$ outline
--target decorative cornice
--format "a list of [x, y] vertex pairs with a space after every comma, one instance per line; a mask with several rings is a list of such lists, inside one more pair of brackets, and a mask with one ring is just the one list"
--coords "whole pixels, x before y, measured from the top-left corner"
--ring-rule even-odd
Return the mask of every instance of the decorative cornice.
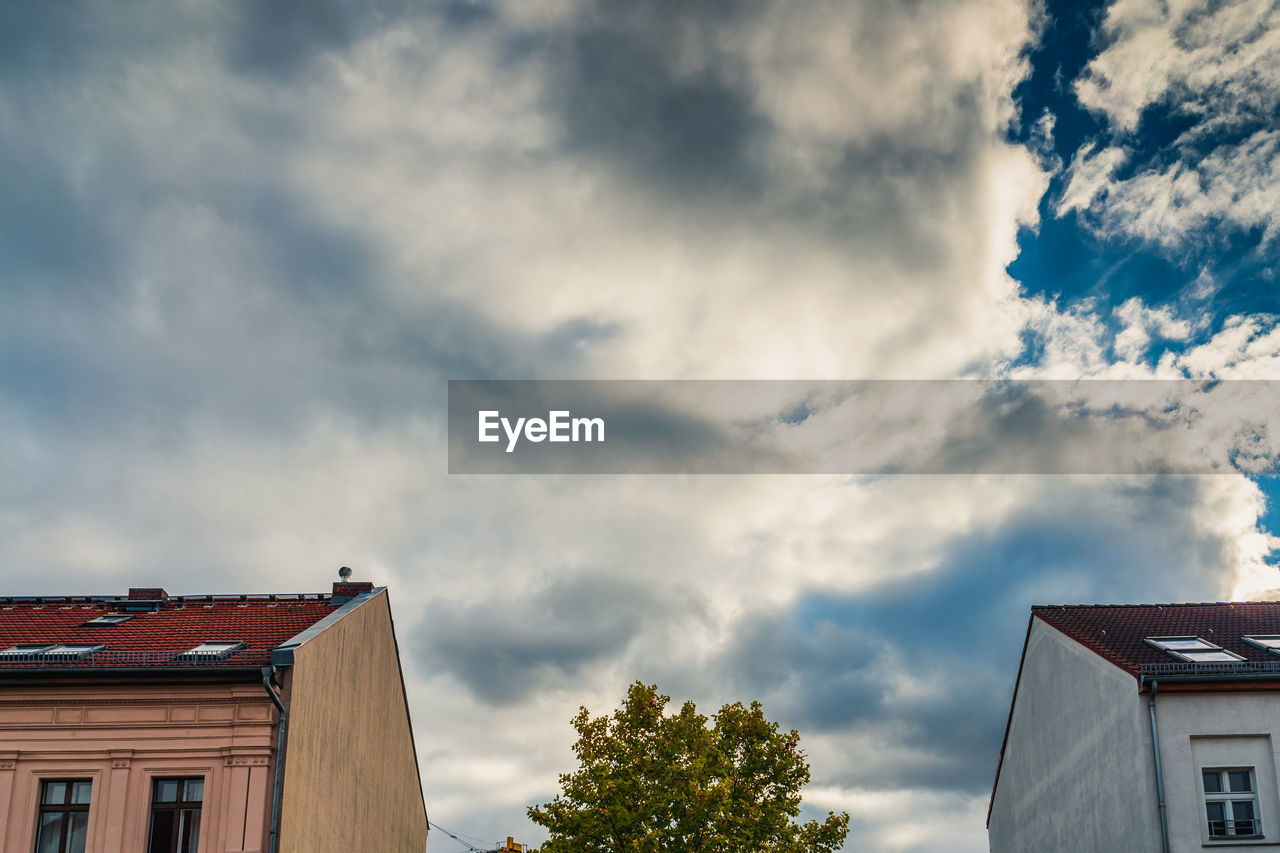
[[104, 699], [51, 700], [47, 699], [9, 699], [0, 697], [0, 707], [19, 706], [72, 707], [95, 706], [150, 705], [210, 705], [271, 704], [269, 699], [264, 693], [260, 698], [256, 695], [243, 697], [213, 696], [209, 697], [137, 698], [124, 697]]
[[267, 766], [272, 752], [271, 747], [243, 746], [221, 747], [225, 766]]

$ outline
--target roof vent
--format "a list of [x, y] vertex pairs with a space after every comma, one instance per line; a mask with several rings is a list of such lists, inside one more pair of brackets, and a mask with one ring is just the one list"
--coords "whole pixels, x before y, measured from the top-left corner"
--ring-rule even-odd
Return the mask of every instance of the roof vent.
[[331, 603], [335, 605], [341, 605], [362, 594], [372, 592], [374, 588], [373, 583], [368, 581], [356, 582], [350, 580], [354, 570], [345, 566], [339, 569], [340, 580], [333, 583]]

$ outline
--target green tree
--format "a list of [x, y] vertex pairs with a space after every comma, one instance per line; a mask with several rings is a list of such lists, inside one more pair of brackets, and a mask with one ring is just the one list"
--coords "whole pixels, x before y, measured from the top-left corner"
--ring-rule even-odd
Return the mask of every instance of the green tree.
[[796, 731], [783, 732], [765, 717], [758, 702], [725, 704], [711, 722], [688, 701], [674, 715], [664, 712], [670, 698], [658, 693], [657, 687], [636, 682], [630, 689], [623, 705], [611, 715], [592, 719], [584, 706], [573, 720], [579, 769], [560, 777], [561, 791], [551, 802], [527, 810], [531, 819], [551, 832], [540, 853], [751, 853], [820, 853], [839, 849], [848, 831], [849, 814], [829, 814], [823, 822], [794, 823], [801, 804], [800, 790], [811, 777]]

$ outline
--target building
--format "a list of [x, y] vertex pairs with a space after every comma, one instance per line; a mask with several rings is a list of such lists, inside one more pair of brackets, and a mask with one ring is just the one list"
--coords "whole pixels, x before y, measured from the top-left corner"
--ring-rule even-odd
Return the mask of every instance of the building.
[[130, 589], [128, 596], [0, 597], [0, 849], [7, 853], [354, 853], [423, 853], [427, 821], [387, 592], [368, 583], [341, 582], [326, 594], [170, 596], [161, 589]]
[[1280, 793], [1277, 751], [1280, 747], [1280, 602], [1116, 606], [1038, 606], [1032, 610], [988, 814], [989, 843], [992, 853], [1117, 853], [1184, 853], [1209, 849], [1233, 851], [1280, 846]]

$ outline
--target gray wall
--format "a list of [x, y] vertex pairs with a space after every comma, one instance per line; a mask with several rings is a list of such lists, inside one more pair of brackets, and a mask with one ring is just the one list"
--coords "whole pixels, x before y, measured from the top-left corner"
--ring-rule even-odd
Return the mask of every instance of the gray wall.
[[1137, 680], [1038, 619], [1033, 619], [989, 826], [991, 853], [1159, 853], [1161, 845], [1146, 697], [1139, 694]]
[[1208, 767], [1255, 767], [1259, 807], [1265, 841], [1235, 844], [1212, 843], [1213, 850], [1241, 851], [1250, 847], [1274, 845], [1280, 840], [1280, 800], [1277, 796], [1277, 746], [1270, 733], [1280, 724], [1280, 696], [1273, 692], [1169, 693], [1158, 691], [1157, 703], [1163, 772], [1166, 788], [1172, 853], [1202, 851], [1208, 839], [1200, 769]]

